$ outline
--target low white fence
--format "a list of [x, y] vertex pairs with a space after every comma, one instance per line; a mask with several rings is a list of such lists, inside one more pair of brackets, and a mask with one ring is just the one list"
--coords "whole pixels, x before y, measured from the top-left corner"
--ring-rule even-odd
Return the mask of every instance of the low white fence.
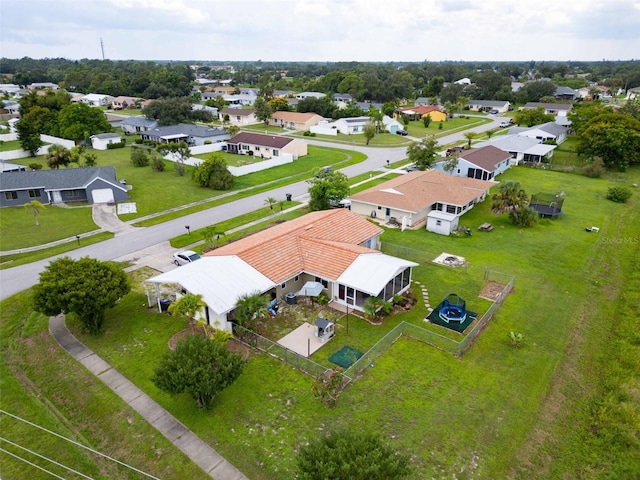
[[[264, 170], [289, 163], [293, 163], [294, 159], [294, 155], [285, 153], [278, 157], [277, 157], [266, 160], [261, 160], [255, 163], [236, 167], [234, 166], [229, 166], [228, 169], [233, 175], [237, 177]], [[249, 156], [246, 156], [246, 158], [253, 158]]]
[[313, 133], [327, 135], [333, 136], [337, 136], [338, 132], [338, 128], [333, 128], [320, 125], [310, 127], [310, 131]]
[[[44, 142], [50, 145], [45, 145], [39, 148], [36, 155], [43, 155], [47, 154], [51, 144], [58, 144], [63, 146], [68, 149], [72, 148], [76, 145], [74, 141], [52, 136], [41, 134], [40, 139]], [[30, 157], [30, 153], [28, 151], [21, 149], [2, 152], [0, 152], [0, 160], [13, 160]], [[0, 140], [9, 141], [17, 140], [18, 136], [14, 133], [0, 135]]]

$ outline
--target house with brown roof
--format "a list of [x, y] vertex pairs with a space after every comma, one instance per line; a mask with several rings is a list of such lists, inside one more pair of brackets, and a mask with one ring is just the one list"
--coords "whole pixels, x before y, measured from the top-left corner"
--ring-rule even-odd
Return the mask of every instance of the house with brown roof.
[[116, 96], [113, 100], [110, 107], [114, 110], [124, 110], [129, 109], [140, 108], [140, 103], [144, 100], [143, 98], [126, 96]]
[[439, 234], [448, 235], [457, 228], [460, 217], [475, 205], [485, 199], [494, 182], [453, 176], [437, 170], [411, 172], [378, 185], [350, 197], [352, 212], [365, 216], [389, 221], [393, 219], [404, 228], [419, 228], [426, 223], [426, 229]]
[[[483, 180], [493, 180], [495, 177], [509, 168], [511, 162], [512, 154], [492, 145], [488, 145], [482, 147], [463, 151], [459, 158], [457, 163], [453, 169], [448, 173], [455, 176], [472, 178]], [[445, 171], [445, 166], [449, 160], [436, 163], [433, 167], [438, 170]]]
[[323, 120], [323, 117], [313, 112], [301, 113], [295, 112], [277, 111], [272, 114], [269, 123], [271, 126], [275, 126], [290, 129], [304, 131], [308, 131], [311, 127], [316, 125]]
[[379, 252], [381, 228], [346, 209], [337, 209], [310, 213], [302, 217], [279, 224], [206, 253], [200, 260], [146, 280], [155, 284], [175, 284], [191, 293], [202, 295], [207, 306], [201, 314], [208, 324], [220, 329], [230, 330], [237, 300], [244, 295], [258, 293], [283, 300], [287, 294], [304, 295], [304, 285], [309, 281], [320, 283], [332, 303], [363, 311], [366, 300], [371, 296], [391, 300], [395, 295], [404, 293], [410, 286], [412, 270], [418, 264]]
[[218, 112], [218, 116], [220, 121], [225, 121], [226, 118], [233, 125], [241, 126], [253, 124], [260, 123], [260, 120], [256, 117], [254, 109], [232, 108], [224, 108]]
[[241, 132], [227, 142], [227, 152], [243, 155], [257, 156], [266, 159], [283, 156], [283, 154], [288, 154], [292, 155], [294, 159], [308, 154], [307, 143], [301, 140], [282, 136], [269, 135], [247, 132]]

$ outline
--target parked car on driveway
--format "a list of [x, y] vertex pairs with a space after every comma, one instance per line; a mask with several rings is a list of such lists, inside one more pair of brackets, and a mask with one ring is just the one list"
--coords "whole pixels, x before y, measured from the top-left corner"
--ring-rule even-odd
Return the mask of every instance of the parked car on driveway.
[[418, 166], [414, 165], [408, 165], [405, 170], [408, 172], [417, 171], [421, 170], [420, 169]]
[[500, 112], [496, 109], [491, 109], [489, 113], [493, 115], [495, 115], [499, 113]]
[[185, 251], [180, 251], [173, 254], [173, 260], [176, 265], [180, 266], [188, 264], [200, 259], [201, 258], [199, 254], [193, 251], [189, 250], [183, 250]]
[[405, 130], [400, 129], [396, 131], [396, 134], [402, 136], [407, 136], [408, 134], [409, 133]]
[[462, 152], [466, 149], [465, 148], [464, 146], [455, 146], [457, 147], [448, 148], [446, 151], [446, 156], [448, 156], [454, 153]]
[[506, 121], [502, 121], [499, 126], [501, 128], [505, 128], [511, 126], [510, 122]]

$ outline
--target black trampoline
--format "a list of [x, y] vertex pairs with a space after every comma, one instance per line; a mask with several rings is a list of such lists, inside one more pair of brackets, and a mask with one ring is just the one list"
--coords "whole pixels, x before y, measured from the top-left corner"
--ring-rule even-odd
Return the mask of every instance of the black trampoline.
[[555, 218], [562, 214], [562, 209], [564, 200], [560, 194], [551, 194], [539, 193], [531, 196], [531, 200], [528, 206], [530, 208], [537, 212], [541, 216]]

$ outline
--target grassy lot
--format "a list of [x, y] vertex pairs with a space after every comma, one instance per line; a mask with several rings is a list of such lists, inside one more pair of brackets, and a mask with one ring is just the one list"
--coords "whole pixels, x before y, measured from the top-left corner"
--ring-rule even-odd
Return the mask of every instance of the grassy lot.
[[280, 127], [272, 126], [266, 126], [262, 123], [258, 124], [254, 124], [240, 127], [242, 131], [248, 131], [256, 133], [270, 134], [281, 134], [286, 131]]
[[[427, 232], [387, 230], [382, 241], [419, 250], [426, 259], [443, 252], [467, 257], [468, 268], [454, 270], [424, 263], [414, 271], [414, 278], [427, 286], [433, 306], [449, 293], [458, 292], [473, 310], [481, 312], [489, 305], [477, 297], [486, 267], [517, 276], [515, 290], [463, 360], [413, 340], [402, 338], [370, 367], [362, 379], [344, 391], [336, 408], [328, 411], [311, 395], [311, 380], [268, 356], [252, 356], [242, 377], [218, 397], [211, 411], [200, 411], [188, 397], [171, 397], [157, 390], [150, 380], [153, 368], [166, 348], [167, 339], [184, 325], [147, 310], [142, 290], [130, 294], [107, 316], [105, 333], [96, 338], [82, 335], [71, 318], [69, 324], [83, 340], [253, 479], [291, 478], [297, 448], [309, 437], [338, 426], [382, 432], [394, 447], [411, 455], [415, 470], [411, 478], [542, 479], [587, 478], [629, 478], [640, 469], [640, 451], [633, 427], [638, 424], [639, 345], [637, 320], [640, 316], [640, 242], [637, 225], [640, 221], [640, 195], [636, 191], [628, 205], [613, 204], [604, 198], [609, 185], [639, 183], [640, 169], [595, 179], [545, 170], [515, 168], [502, 175], [500, 180], [519, 180], [527, 192], [564, 192], [563, 216], [556, 220], [544, 220], [532, 229], [520, 229], [490, 212], [488, 201], [465, 214], [461, 222], [474, 229], [471, 237], [445, 237]], [[424, 326], [425, 306], [420, 297], [414, 310], [388, 318], [380, 328], [351, 316], [347, 333], [345, 319], [340, 319], [337, 337], [312, 357], [321, 364], [345, 343], [364, 351], [401, 319]], [[31, 359], [12, 370], [13, 375], [42, 389], [41, 397], [57, 407], [54, 385], [61, 381], [67, 404], [80, 406], [85, 399], [62, 376], [45, 377]], [[2, 336], [5, 355], [12, 344], [35, 353], [56, 348], [42, 344], [43, 321], [20, 333], [6, 328]], [[527, 340], [520, 350], [508, 346], [508, 331], [522, 332]], [[1, 311], [3, 326], [16, 324], [4, 302]], [[479, 232], [474, 228], [489, 220], [495, 227], [492, 232]], [[600, 233], [585, 233], [584, 226], [599, 225]], [[68, 417], [70, 428], [82, 429], [75, 417]], [[89, 407], [85, 424], [100, 413]], [[140, 279], [151, 276], [153, 272], [139, 272]], [[88, 382], [85, 390], [94, 391], [94, 385]]]
[[2, 231], [0, 238], [0, 250], [4, 251], [44, 244], [57, 240], [96, 230], [96, 226], [92, 219], [92, 212], [91, 207], [86, 205], [81, 207], [65, 208], [54, 206], [46, 206], [38, 215], [39, 226], [35, 225], [35, 220], [31, 212], [22, 207], [11, 207], [3, 208], [0, 217], [0, 227]]
[[22, 148], [19, 140], [13, 140], [11, 141], [3, 141], [0, 145], [0, 152], [10, 151], [14, 150], [18, 150]]
[[0, 269], [8, 268], [26, 264], [52, 257], [53, 256], [74, 250], [80, 247], [104, 241], [114, 237], [113, 233], [107, 232], [100, 233], [81, 238], [79, 243], [75, 240], [51, 247], [45, 249], [41, 249], [30, 252], [0, 256]]
[[490, 122], [490, 119], [475, 117], [454, 117], [453, 119], [449, 119], [445, 122], [442, 122], [442, 129], [439, 128], [440, 122], [432, 122], [427, 129], [421, 121], [411, 121], [404, 129], [408, 132], [409, 136], [420, 138], [427, 137], [433, 135], [437, 138], [444, 135], [448, 135], [457, 131], [464, 130], [472, 130], [473, 128]]

